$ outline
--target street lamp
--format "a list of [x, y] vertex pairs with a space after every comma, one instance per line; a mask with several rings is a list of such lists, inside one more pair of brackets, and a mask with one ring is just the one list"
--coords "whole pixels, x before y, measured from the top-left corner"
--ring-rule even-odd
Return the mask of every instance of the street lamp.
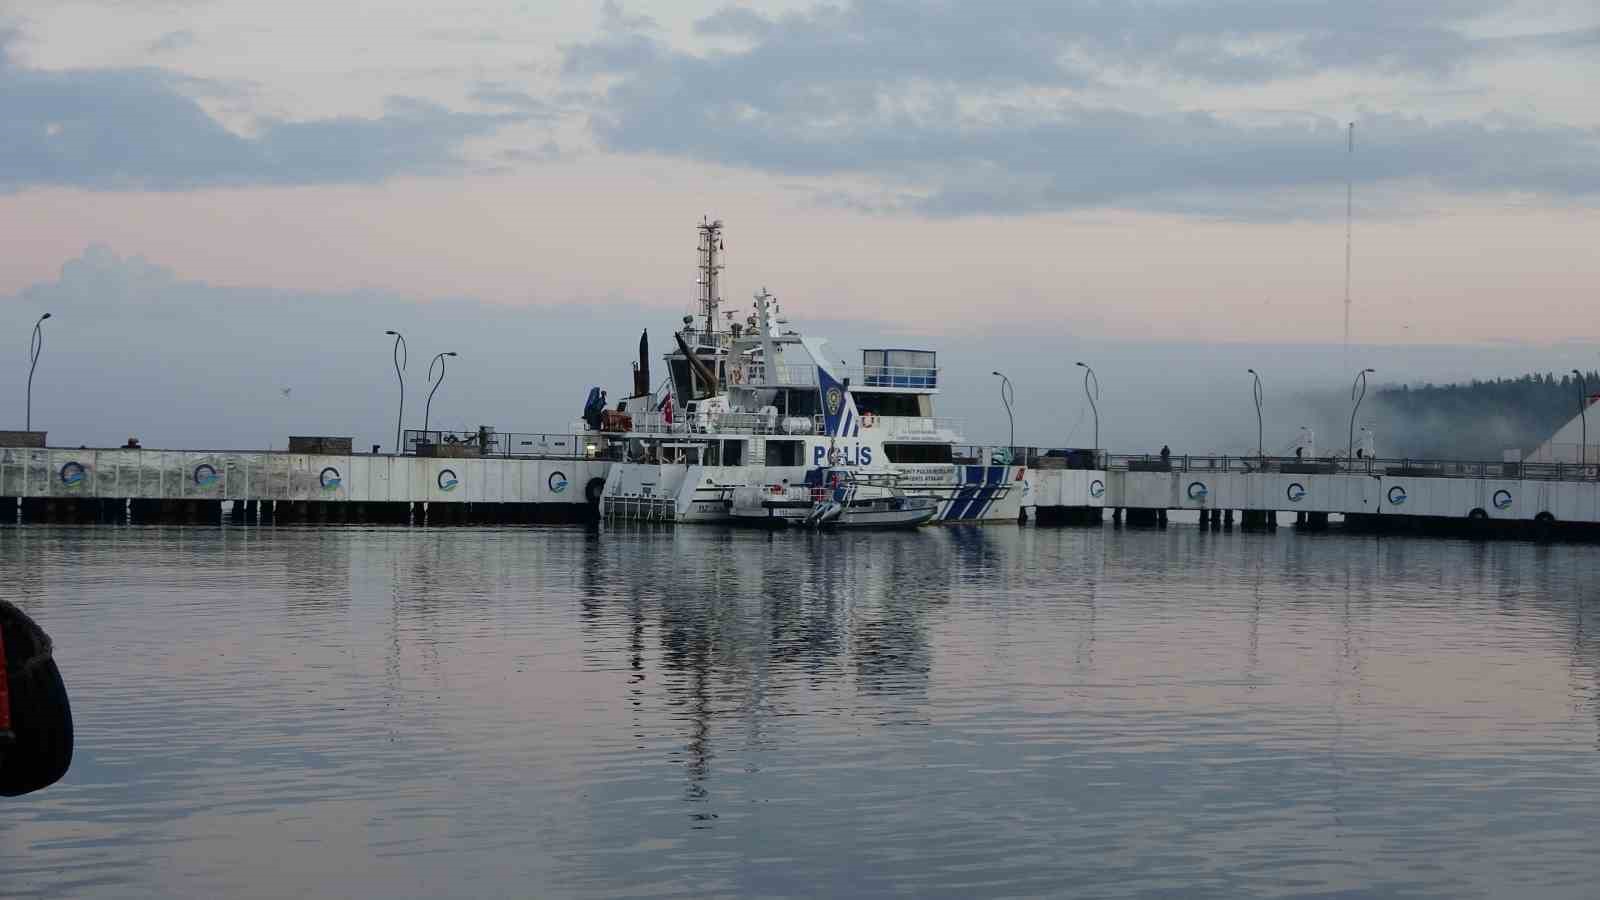
[[1260, 376], [1252, 367], [1246, 371], [1254, 376], [1253, 391], [1255, 404], [1258, 417], [1258, 457], [1264, 461], [1264, 432], [1262, 412], [1263, 400], [1263, 388]]
[[1573, 373], [1577, 377], [1580, 390], [1579, 402], [1580, 416], [1582, 423], [1582, 443], [1580, 447], [1580, 465], [1586, 466], [1587, 433], [1586, 418], [1587, 397], [1586, 378], [1580, 370], [1574, 368]]
[[427, 440], [432, 398], [442, 383], [445, 372], [445, 366], [444, 361], [446, 357], [457, 357], [457, 352], [441, 352], [435, 356], [428, 372], [428, 380], [432, 383], [434, 366], [437, 365], [439, 369], [439, 379], [434, 384], [425, 405], [425, 415], [423, 433], [424, 440]]
[[1013, 461], [1009, 458], [1015, 456], [1014, 418], [1013, 411], [1014, 389], [1008, 377], [998, 371], [991, 373], [1001, 379], [1001, 398], [1008, 414], [1008, 420], [1010, 424], [1010, 442], [1008, 446], [1008, 461]]
[[386, 330], [384, 334], [396, 337], [393, 354], [394, 363], [400, 390], [399, 409], [397, 416], [396, 436], [395, 445], [397, 455], [403, 455], [404, 451], [401, 441], [401, 423], [403, 419], [404, 397], [404, 389], [403, 370], [406, 364], [406, 344], [402, 334], [394, 330]]
[[39, 357], [42, 352], [42, 322], [51, 317], [51, 313], [46, 312], [40, 316], [34, 327], [30, 344], [30, 367], [27, 384], [25, 422], [25, 431], [31, 431], [31, 388], [33, 381], [34, 372]]
[[[1074, 364], [1085, 369], [1084, 390], [1094, 416], [1094, 446], [1093, 451], [1098, 465], [1099, 442], [1099, 435], [1100, 425], [1098, 415], [1097, 400], [1099, 393], [1098, 379], [1093, 369], [1082, 361], [1078, 361]], [[1091, 394], [1090, 385], [1092, 379], [1093, 389]]]
[[[1354, 425], [1360, 404], [1364, 398], [1367, 386], [1367, 375], [1376, 372], [1371, 367], [1358, 371], [1352, 387], [1352, 398], [1354, 403], [1349, 428], [1349, 444], [1347, 448], [1347, 460], [1354, 460], [1353, 445]], [[1359, 396], [1356, 394], [1359, 387]]]

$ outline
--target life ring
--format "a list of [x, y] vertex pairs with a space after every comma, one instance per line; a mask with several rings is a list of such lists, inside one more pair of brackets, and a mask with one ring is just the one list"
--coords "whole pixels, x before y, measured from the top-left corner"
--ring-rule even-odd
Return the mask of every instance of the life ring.
[[738, 384], [742, 383], [743, 379], [742, 367], [736, 366], [729, 370], [729, 379], [732, 384]]
[[871, 412], [862, 413], [861, 420], [861, 426], [866, 429], [874, 428], [877, 418], [875, 413]]
[[589, 505], [598, 507], [605, 488], [605, 479], [596, 477], [591, 479], [586, 485], [585, 490], [585, 498]]

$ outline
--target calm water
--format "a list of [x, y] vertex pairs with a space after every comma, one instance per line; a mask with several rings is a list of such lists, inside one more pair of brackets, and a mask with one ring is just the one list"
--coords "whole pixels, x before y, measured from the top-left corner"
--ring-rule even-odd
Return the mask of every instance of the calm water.
[[1392, 538], [1043, 529], [999, 527], [837, 537], [681, 530], [0, 529], [0, 587], [53, 634], [78, 717], [78, 754], [67, 780], [41, 794], [0, 803], [0, 894], [13, 897], [870, 896], [1594, 896], [1600, 879], [1600, 671], [1599, 548]]

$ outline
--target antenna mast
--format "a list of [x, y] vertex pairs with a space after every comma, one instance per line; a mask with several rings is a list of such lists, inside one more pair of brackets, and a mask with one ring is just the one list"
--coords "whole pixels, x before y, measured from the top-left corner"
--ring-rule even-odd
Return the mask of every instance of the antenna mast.
[[1348, 127], [1347, 172], [1347, 230], [1344, 304], [1344, 334], [1343, 338], [1344, 360], [1344, 368], [1349, 369], [1349, 356], [1351, 299], [1352, 224], [1353, 220], [1353, 144], [1355, 122], [1350, 122]]
[[721, 260], [723, 245], [721, 234], [723, 223], [719, 220], [704, 219], [698, 227], [700, 233], [699, 248], [699, 275], [697, 281], [700, 291], [700, 314], [704, 320], [703, 345], [715, 345], [716, 318], [721, 301], [719, 275], [724, 266]]

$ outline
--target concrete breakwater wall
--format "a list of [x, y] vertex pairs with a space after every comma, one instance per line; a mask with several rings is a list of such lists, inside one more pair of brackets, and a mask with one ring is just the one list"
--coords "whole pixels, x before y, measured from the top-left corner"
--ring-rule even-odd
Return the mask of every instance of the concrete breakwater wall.
[[1190, 466], [1170, 471], [1030, 471], [1031, 492], [1041, 522], [1101, 521], [1101, 509], [1110, 508], [1119, 522], [1124, 514], [1130, 523], [1160, 523], [1169, 511], [1198, 512], [1202, 523], [1221, 524], [1238, 512], [1242, 526], [1272, 526], [1278, 513], [1294, 513], [1298, 522], [1317, 528], [1328, 523], [1330, 515], [1339, 515], [1348, 526], [1377, 530], [1475, 530], [1479, 532], [1517, 532], [1523, 525], [1600, 536], [1600, 482], [1577, 466], [1565, 478], [1525, 478], [1482, 476], [1445, 476], [1379, 469], [1369, 472], [1251, 472]]
[[350, 455], [127, 449], [56, 449], [0, 448], [0, 522], [19, 511], [23, 521], [150, 521], [218, 521], [228, 500], [234, 521], [394, 523], [478, 521], [487, 522], [573, 521], [589, 516], [608, 464], [584, 459], [435, 458], [354, 454]]

